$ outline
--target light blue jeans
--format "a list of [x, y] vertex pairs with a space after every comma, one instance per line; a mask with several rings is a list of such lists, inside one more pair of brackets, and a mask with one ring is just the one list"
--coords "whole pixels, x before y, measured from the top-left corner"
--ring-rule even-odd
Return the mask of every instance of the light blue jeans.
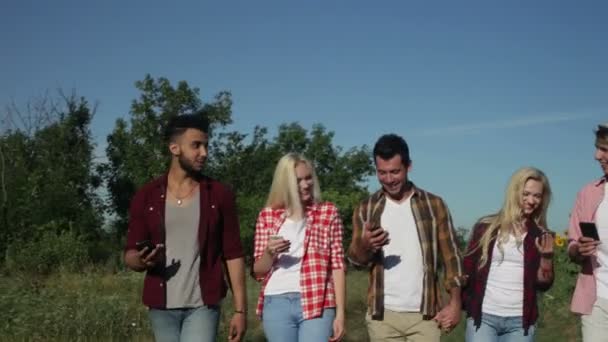
[[264, 331], [268, 342], [327, 342], [333, 332], [333, 321], [335, 317], [335, 309], [331, 308], [325, 308], [321, 317], [305, 320], [303, 320], [300, 293], [287, 293], [285, 294], [264, 296], [264, 305], [262, 318]]
[[171, 309], [149, 309], [149, 315], [156, 342], [215, 342], [218, 328], [220, 310], [218, 306], [202, 306], [197, 308]]
[[481, 324], [478, 330], [475, 326], [473, 318], [469, 317], [466, 323], [466, 342], [534, 342], [535, 326], [531, 325], [528, 330], [528, 335], [524, 336], [523, 320], [521, 316], [511, 317], [504, 317], [482, 313]]

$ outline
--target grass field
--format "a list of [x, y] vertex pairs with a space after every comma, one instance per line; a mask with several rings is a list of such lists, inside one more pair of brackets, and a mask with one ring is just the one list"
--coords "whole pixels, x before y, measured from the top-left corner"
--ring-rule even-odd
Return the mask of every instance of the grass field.
[[[93, 269], [82, 273], [59, 273], [43, 278], [35, 278], [15, 275], [0, 277], [0, 341], [152, 341], [146, 310], [140, 302], [143, 275], [132, 272], [120, 272], [112, 274]], [[579, 341], [578, 319], [571, 314], [567, 308], [569, 284], [557, 284], [541, 301], [542, 307], [537, 338], [539, 342]], [[347, 335], [345, 341], [368, 341], [365, 323], [365, 296], [367, 284], [367, 273], [353, 271], [348, 273], [347, 316]], [[254, 315], [259, 286], [252, 279], [248, 279], [249, 315], [247, 341], [264, 341], [264, 335], [259, 321]], [[232, 315], [229, 296], [223, 306], [219, 340], [225, 341], [225, 324]], [[463, 323], [451, 333], [443, 337], [441, 342], [464, 341]]]

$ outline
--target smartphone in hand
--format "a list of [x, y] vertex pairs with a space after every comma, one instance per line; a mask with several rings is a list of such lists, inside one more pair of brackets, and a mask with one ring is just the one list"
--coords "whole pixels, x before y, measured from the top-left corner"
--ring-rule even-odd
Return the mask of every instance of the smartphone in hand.
[[148, 248], [144, 254], [143, 257], [145, 257], [156, 248], [156, 244], [155, 246], [150, 240], [146, 239], [146, 240], [137, 241], [136, 243], [136, 247], [138, 251], [140, 251], [144, 249], [146, 247]]
[[599, 241], [600, 240], [597, 228], [594, 222], [580, 222], [579, 224], [582, 234], [586, 237], [593, 238], [594, 240]]

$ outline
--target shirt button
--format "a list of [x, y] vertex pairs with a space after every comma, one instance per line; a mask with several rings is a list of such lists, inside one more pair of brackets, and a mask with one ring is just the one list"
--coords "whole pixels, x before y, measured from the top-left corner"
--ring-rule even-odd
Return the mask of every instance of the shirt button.
[[165, 286], [161, 283], [160, 286], [161, 287]]

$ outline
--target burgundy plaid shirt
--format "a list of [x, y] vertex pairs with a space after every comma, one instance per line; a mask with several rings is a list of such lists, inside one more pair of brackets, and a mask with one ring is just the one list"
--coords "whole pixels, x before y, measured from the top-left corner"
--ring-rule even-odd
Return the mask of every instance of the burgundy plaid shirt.
[[[332, 276], [332, 270], [339, 269], [344, 269], [344, 253], [342, 244], [343, 226], [337, 209], [334, 204], [327, 202], [326, 203], [314, 204], [306, 208], [306, 222], [304, 244], [304, 253], [300, 275], [301, 298], [303, 318], [308, 319], [321, 316], [324, 308], [336, 307], [334, 286]], [[255, 232], [254, 257], [255, 261], [259, 260], [264, 254], [270, 236], [276, 234], [284, 222], [286, 217], [284, 209], [278, 209], [264, 208], [260, 213], [257, 220]], [[265, 275], [256, 279], [262, 282], [256, 313], [258, 316], [262, 316], [264, 299], [264, 290], [272, 274], [272, 269]]]
[[[541, 282], [537, 279], [540, 262], [540, 255], [535, 245], [536, 238], [541, 236], [545, 230], [532, 222], [527, 226], [528, 230], [523, 242], [524, 254], [524, 287], [522, 320], [526, 336], [529, 327], [535, 323], [538, 317], [537, 295], [537, 291], [546, 291], [552, 286], [553, 276], [550, 282], [546, 283]], [[462, 292], [462, 301], [464, 310], [467, 312], [467, 317], [472, 317], [477, 328], [481, 325], [482, 307], [485, 291], [489, 273], [493, 250], [495, 245], [496, 235], [494, 235], [489, 247], [487, 263], [479, 270], [478, 263], [482, 254], [481, 249], [476, 250], [474, 254], [466, 254], [464, 258], [464, 269], [465, 273], [468, 277], [467, 285]], [[477, 247], [482, 236], [488, 226], [486, 223], [477, 223], [473, 229], [467, 251], [469, 251]]]

